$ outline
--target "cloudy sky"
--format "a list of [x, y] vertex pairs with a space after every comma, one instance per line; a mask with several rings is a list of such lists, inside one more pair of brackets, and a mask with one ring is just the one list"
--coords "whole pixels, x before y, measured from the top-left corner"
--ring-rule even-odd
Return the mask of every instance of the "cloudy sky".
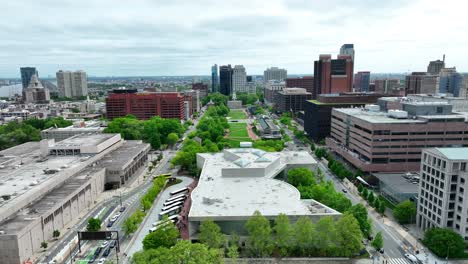
[[404, 0], [400, 1], [363, 0], [357, 1], [335, 0], [245, 0], [227, 1], [195, 0], [85, 0], [75, 1], [59, 0], [6, 0], [1, 3], [0, 44], [0, 77], [19, 77], [19, 66], [37, 66], [40, 76], [54, 76], [58, 69], [84, 69], [92, 76], [209, 75], [211, 64], [243, 64], [249, 74], [260, 74], [266, 67], [275, 66], [287, 68], [288, 73], [313, 74], [313, 62], [322, 53], [336, 54], [343, 43], [354, 43], [356, 51], [355, 70], [369, 70], [373, 72], [401, 72], [425, 70], [429, 60], [438, 59], [445, 53], [448, 66], [456, 66], [459, 71], [468, 71], [468, 24], [466, 20], [468, 4], [463, 1]]

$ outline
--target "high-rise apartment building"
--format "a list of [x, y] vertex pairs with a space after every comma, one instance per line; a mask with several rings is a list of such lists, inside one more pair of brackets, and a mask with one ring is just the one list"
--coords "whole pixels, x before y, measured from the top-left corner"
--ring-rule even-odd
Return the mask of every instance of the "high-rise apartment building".
[[368, 71], [360, 71], [355, 75], [354, 82], [354, 90], [357, 92], [369, 92], [370, 78], [370, 72]]
[[292, 88], [296, 87], [300, 88], [304, 88], [308, 91], [307, 92], [313, 93], [314, 87], [314, 77], [312, 76], [304, 76], [302, 77], [290, 78], [286, 78], [285, 83], [287, 88]]
[[340, 55], [347, 55], [351, 56], [351, 57], [354, 62], [355, 57], [353, 56], [355, 55], [354, 44], [343, 44], [340, 49]]
[[327, 93], [337, 93], [350, 92], [352, 91], [353, 73], [353, 61], [351, 55], [339, 55], [337, 59], [332, 59], [330, 54], [322, 54], [317, 61], [314, 62], [314, 90], [312, 94], [313, 98], [317, 98], [317, 95]]
[[460, 96], [460, 92], [463, 87], [463, 76], [459, 73], [457, 72], [455, 67], [451, 67], [453, 68], [443, 68], [440, 70], [439, 77], [439, 87], [438, 92], [441, 93], [445, 94], [447, 93], [451, 94], [455, 97], [459, 97]]
[[468, 161], [468, 148], [432, 148], [423, 150], [420, 172], [420, 184], [417, 207], [417, 215], [416, 220], [417, 226], [423, 230], [437, 227], [442, 228], [450, 228], [463, 237], [465, 241], [468, 241], [468, 169], [467, 165]]
[[20, 69], [22, 84], [22, 88], [25, 89], [29, 86], [30, 81], [33, 75], [36, 75], [37, 79], [39, 77], [38, 72], [35, 67], [21, 67]]
[[60, 97], [66, 97], [71, 98], [75, 97], [88, 96], [87, 74], [83, 71], [77, 71], [73, 72], [69, 71], [63, 71], [61, 70], [56, 73], [57, 83], [58, 88]]
[[199, 92], [199, 97], [202, 98], [206, 97], [208, 94], [208, 85], [204, 83], [200, 82], [196, 83], [192, 83], [192, 90], [200, 91]]
[[230, 64], [226, 66], [220, 66], [220, 86], [219, 91], [220, 93], [228, 96], [231, 95], [232, 91], [232, 73], [233, 73], [231, 65]]
[[425, 72], [412, 72], [411, 75], [406, 75], [405, 88], [405, 94], [434, 94], [438, 92], [439, 82], [439, 75], [431, 75]]
[[214, 64], [211, 68], [211, 75], [212, 85], [211, 92], [218, 92], [219, 90], [219, 83], [218, 72], [218, 68], [217, 64]]
[[326, 140], [329, 148], [355, 166], [363, 171], [370, 172], [386, 172], [419, 171], [421, 156], [421, 150], [425, 148], [442, 147], [468, 146], [468, 124], [465, 120], [465, 115], [454, 113], [451, 105], [444, 102], [421, 102], [404, 98], [387, 97], [378, 99], [378, 105], [368, 105], [364, 108], [336, 108], [332, 110], [331, 136]]
[[282, 81], [284, 81], [287, 77], [287, 70], [285, 69], [281, 69], [277, 67], [270, 67], [272, 68], [267, 68], [264, 72], [264, 82], [267, 82], [271, 80]]
[[246, 89], [246, 83], [247, 77], [245, 67], [242, 65], [235, 65], [233, 69], [231, 70], [233, 71], [232, 78], [232, 90], [237, 93], [240, 92], [247, 92]]
[[186, 107], [185, 103], [186, 97], [180, 93], [174, 92], [158, 92], [138, 93], [136, 89], [115, 89], [106, 99], [106, 109], [107, 117], [111, 119], [119, 117], [123, 117], [129, 114], [135, 115], [139, 119], [149, 119], [155, 116], [159, 116], [162, 118], [176, 118], [181, 120], [186, 118]]
[[444, 58], [441, 62], [441, 60], [431, 61], [430, 62], [427, 68], [427, 72], [431, 75], [435, 75], [439, 74], [442, 68], [445, 68], [445, 56], [444, 54]]

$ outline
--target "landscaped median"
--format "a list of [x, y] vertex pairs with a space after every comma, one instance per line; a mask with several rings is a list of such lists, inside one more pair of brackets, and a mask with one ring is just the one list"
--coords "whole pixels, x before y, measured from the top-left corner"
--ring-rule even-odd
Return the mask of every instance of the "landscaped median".
[[150, 209], [154, 201], [158, 195], [163, 189], [166, 183], [166, 177], [158, 177], [153, 181], [153, 185], [144, 196], [140, 199], [140, 203], [143, 210], [144, 211], [138, 210], [133, 213], [124, 221], [123, 226], [126, 235], [133, 233], [136, 231], [146, 215], [147, 210]]

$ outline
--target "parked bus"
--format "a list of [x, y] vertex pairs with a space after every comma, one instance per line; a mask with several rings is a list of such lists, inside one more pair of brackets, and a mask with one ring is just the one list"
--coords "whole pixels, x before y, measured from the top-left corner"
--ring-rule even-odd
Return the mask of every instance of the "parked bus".
[[172, 204], [182, 201], [185, 201], [186, 197], [181, 197], [179, 198], [171, 201], [167, 201], [163, 203], [163, 207], [165, 207]]
[[182, 201], [178, 201], [180, 202], [177, 202], [173, 204], [168, 205], [162, 208], [161, 211], [165, 211], [173, 207], [177, 206], [181, 206], [185, 203]]
[[182, 197], [186, 198], [188, 196], [185, 194], [179, 194], [181, 195], [174, 196], [170, 198], [167, 199], [166, 202], [172, 201]]
[[182, 207], [183, 206], [176, 206], [178, 207], [173, 207], [165, 211], [160, 212], [159, 215], [159, 219], [162, 220], [164, 216], [171, 216], [179, 213]]
[[172, 192], [170, 192], [170, 195], [174, 195], [181, 194], [187, 192], [188, 192], [189, 189], [186, 187]]

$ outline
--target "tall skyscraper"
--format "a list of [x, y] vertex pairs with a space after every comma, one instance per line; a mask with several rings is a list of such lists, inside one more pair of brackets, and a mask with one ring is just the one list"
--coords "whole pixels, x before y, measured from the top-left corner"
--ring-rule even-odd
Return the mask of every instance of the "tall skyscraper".
[[354, 90], [358, 92], [369, 92], [370, 76], [370, 72], [368, 71], [360, 71], [355, 75], [354, 82]]
[[247, 79], [245, 67], [242, 65], [235, 65], [233, 69], [232, 80], [232, 86], [233, 92], [237, 92], [235, 93], [242, 92], [246, 92], [246, 79]]
[[217, 64], [214, 64], [211, 68], [212, 87], [211, 90], [213, 92], [218, 92], [219, 90], [219, 83], [218, 72], [218, 68]]
[[406, 75], [405, 86], [405, 94], [434, 94], [438, 92], [439, 83], [439, 79], [438, 75], [431, 75], [425, 72], [412, 72], [411, 75]]
[[31, 79], [33, 75], [37, 75], [35, 76], [38, 77], [38, 72], [35, 67], [21, 67], [20, 69], [22, 84], [23, 89], [26, 89], [29, 85]]
[[445, 68], [445, 56], [444, 54], [442, 62], [441, 60], [431, 61], [430, 62], [427, 68], [427, 72], [432, 75], [436, 75], [439, 74], [442, 68]]
[[29, 84], [27, 88], [23, 90], [24, 95], [23, 100], [26, 103], [48, 103], [50, 99], [50, 95], [49, 90], [43, 87], [43, 86], [35, 74], [33, 74], [30, 80]]
[[73, 72], [69, 71], [63, 71], [61, 70], [56, 73], [57, 83], [58, 88], [60, 97], [69, 97], [67, 98], [86, 96], [88, 95], [87, 76], [84, 71], [77, 71]]
[[339, 55], [337, 59], [331, 59], [331, 54], [322, 54], [317, 61], [314, 62], [314, 88], [312, 93], [313, 99], [316, 99], [319, 94], [333, 93], [350, 92], [352, 91], [353, 67], [353, 61], [351, 55]]
[[267, 68], [264, 72], [264, 82], [266, 83], [271, 80], [282, 81], [284, 81], [287, 77], [287, 70], [285, 69], [281, 69], [277, 67], [270, 67], [272, 68]]
[[439, 74], [439, 93], [449, 93], [453, 94], [454, 97], [458, 97], [460, 96], [460, 92], [463, 87], [463, 76], [459, 73], [457, 72], [455, 67], [451, 68], [442, 68]]
[[354, 61], [355, 57], [354, 59], [355, 52], [354, 48], [354, 44], [343, 44], [340, 49], [340, 55], [347, 55], [351, 56], [352, 60]]
[[220, 66], [220, 87], [219, 92], [222, 94], [229, 96], [232, 92], [232, 73], [233, 73], [231, 65], [230, 64], [228, 65]]

